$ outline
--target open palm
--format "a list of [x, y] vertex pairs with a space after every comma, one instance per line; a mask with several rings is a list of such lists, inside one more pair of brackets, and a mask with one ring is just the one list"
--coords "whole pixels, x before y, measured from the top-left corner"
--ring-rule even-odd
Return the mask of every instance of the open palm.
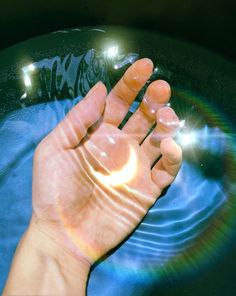
[[[167, 103], [170, 97], [170, 89], [168, 84], [161, 80], [153, 82], [148, 88], [141, 104], [121, 130], [118, 127], [126, 115], [133, 101], [152, 73], [153, 65], [149, 59], [142, 59], [132, 65], [117, 84], [107, 96], [106, 88], [101, 82], [92, 88], [85, 98], [72, 109], [65, 118], [37, 147], [34, 160], [33, 183], [33, 217], [38, 226], [56, 241], [73, 254], [83, 256], [92, 263], [112, 249], [133, 231], [165, 187], [173, 181], [181, 165], [181, 150], [170, 136], [178, 125], [178, 118], [172, 109], [163, 105]], [[154, 131], [146, 136], [155, 122], [159, 123]]]

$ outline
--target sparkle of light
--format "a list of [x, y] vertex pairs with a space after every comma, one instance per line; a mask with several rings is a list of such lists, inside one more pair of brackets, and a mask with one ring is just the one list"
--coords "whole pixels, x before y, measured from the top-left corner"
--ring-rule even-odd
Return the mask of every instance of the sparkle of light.
[[33, 64], [29, 64], [29, 65], [24, 67], [23, 70], [24, 73], [31, 72], [35, 70], [35, 65]]
[[30, 87], [31, 85], [31, 81], [29, 76], [27, 75], [25, 75], [24, 78], [24, 82], [26, 87]]
[[196, 134], [194, 132], [191, 132], [187, 133], [179, 133], [178, 136], [178, 140], [181, 145], [182, 146], [184, 147], [192, 145], [190, 146], [192, 146], [196, 143], [197, 139]]
[[116, 143], [114, 139], [112, 137], [108, 137], [109, 142], [113, 144], [115, 144]]
[[185, 126], [185, 120], [181, 120], [179, 124], [180, 129], [181, 128], [184, 128]]
[[105, 51], [107, 57], [110, 58], [114, 58], [118, 53], [118, 46], [116, 45], [117, 46], [112, 46], [107, 49], [106, 52]]
[[29, 71], [34, 71], [35, 69], [35, 68], [34, 64], [29, 64], [31, 65], [27, 65], [29, 66], [27, 67]]
[[25, 92], [21, 97], [21, 99], [25, 99], [27, 96], [27, 94]]

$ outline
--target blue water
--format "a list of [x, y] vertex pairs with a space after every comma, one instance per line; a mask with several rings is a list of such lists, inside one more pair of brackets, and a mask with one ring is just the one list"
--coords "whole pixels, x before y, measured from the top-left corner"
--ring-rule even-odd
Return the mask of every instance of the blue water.
[[[88, 287], [88, 295], [145, 295], [145, 289], [161, 281], [165, 278], [179, 272], [187, 272], [192, 264], [198, 263], [200, 268], [208, 260], [207, 255], [202, 259], [196, 258], [194, 263], [185, 259], [178, 259], [183, 255], [188, 257], [195, 258], [193, 247], [197, 246], [198, 251], [204, 253], [205, 244], [199, 244], [200, 239], [212, 241], [205, 232], [211, 228], [214, 237], [214, 220], [221, 212], [229, 198], [229, 193], [225, 186], [225, 179], [207, 177], [200, 167], [193, 163], [185, 161], [175, 181], [164, 196], [151, 208], [147, 216], [129, 239], [108, 258], [96, 266], [91, 275]], [[19, 240], [26, 228], [31, 215], [31, 198], [32, 164], [34, 151], [40, 140], [46, 136], [75, 104], [80, 98], [73, 100], [66, 100], [40, 104], [15, 111], [5, 116], [0, 123], [0, 145], [1, 149], [0, 164], [0, 290], [3, 288], [14, 252]], [[201, 138], [200, 148], [220, 157], [224, 154], [228, 137], [220, 129], [208, 127], [206, 124], [198, 133], [206, 136]], [[185, 260], [181, 269], [181, 260]], [[214, 248], [218, 253], [217, 244]], [[225, 234], [223, 227], [221, 234]]]

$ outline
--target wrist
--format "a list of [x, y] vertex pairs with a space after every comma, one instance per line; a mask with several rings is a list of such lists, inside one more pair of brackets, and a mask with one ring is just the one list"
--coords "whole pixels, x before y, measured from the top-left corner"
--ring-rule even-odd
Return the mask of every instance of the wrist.
[[33, 217], [28, 228], [21, 240], [17, 248], [6, 285], [4, 290], [3, 295], [53, 295], [71, 295], [84, 296], [86, 291], [87, 282], [90, 269], [90, 265], [85, 261], [77, 257], [75, 257], [64, 249], [41, 231], [42, 230], [36, 226]]
[[47, 228], [47, 229], [38, 224], [34, 216], [33, 215], [25, 235], [27, 240], [31, 242], [37, 250], [42, 255], [46, 257], [51, 260], [54, 260], [58, 266], [64, 273], [72, 276], [77, 277], [81, 280], [88, 282], [87, 281], [91, 266], [91, 264], [84, 256], [76, 254], [76, 255], [63, 247], [63, 245], [60, 241], [56, 236], [52, 229]]

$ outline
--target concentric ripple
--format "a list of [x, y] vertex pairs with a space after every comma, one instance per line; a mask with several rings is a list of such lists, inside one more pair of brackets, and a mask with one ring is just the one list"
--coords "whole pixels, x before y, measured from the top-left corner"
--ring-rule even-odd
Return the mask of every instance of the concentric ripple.
[[[227, 170], [227, 175], [218, 178], [206, 177], [206, 173], [202, 168], [200, 164], [208, 165], [207, 160], [199, 159], [199, 163], [185, 161], [176, 179], [165, 195], [156, 202], [140, 225], [129, 239], [112, 255], [93, 271], [91, 278], [91, 287], [94, 281], [100, 277], [96, 274], [110, 274], [111, 270], [116, 270], [116, 276], [127, 273], [134, 278], [145, 281], [152, 281], [153, 277], [160, 280], [171, 275], [180, 276], [180, 272], [185, 273], [191, 270], [204, 265], [221, 252], [233, 233], [235, 204], [231, 202], [236, 190], [232, 182], [236, 177]], [[0, 180], [1, 195], [10, 195], [17, 197], [16, 189], [20, 187], [30, 188], [31, 178], [22, 179], [22, 172], [28, 172], [32, 162], [33, 151], [40, 140], [51, 130], [70, 108], [78, 102], [79, 98], [75, 100], [64, 100], [30, 107], [30, 111], [23, 109], [1, 122], [1, 147], [6, 147], [6, 157], [1, 161]], [[233, 135], [226, 134], [219, 128], [212, 128], [206, 125], [199, 130], [195, 130], [201, 139], [194, 151], [196, 155], [205, 149], [213, 158], [225, 157], [225, 165], [231, 165], [226, 162], [235, 150]], [[24, 118], [24, 124], [20, 124], [15, 118]], [[26, 193], [28, 203], [30, 203], [30, 192]], [[50, 117], [50, 124], [44, 119]], [[236, 161], [232, 157], [229, 162]]]
[[[156, 202], [134, 233], [110, 256], [95, 267], [91, 274], [88, 290], [90, 295], [111, 295], [110, 281], [113, 282], [114, 293], [128, 282], [133, 283], [151, 284], [179, 277], [198, 271], [223, 254], [229, 246], [232, 239], [236, 237], [236, 205], [235, 201], [236, 193], [236, 148], [235, 129], [226, 116], [204, 98], [196, 95], [192, 91], [181, 90], [174, 87], [171, 103], [181, 119], [186, 120], [185, 137], [175, 138], [183, 145], [184, 155], [183, 165], [176, 179], [161, 199]], [[95, 50], [89, 50], [83, 55], [68, 54], [63, 57], [45, 58], [32, 64], [26, 71], [24, 90], [19, 99], [22, 109], [4, 113], [1, 109], [0, 136], [1, 157], [0, 162], [0, 196], [3, 201], [0, 208], [1, 218], [1, 237], [0, 254], [7, 254], [9, 263], [13, 254], [13, 250], [25, 228], [31, 214], [31, 176], [33, 153], [37, 145], [57, 124], [65, 115], [98, 80], [103, 80], [110, 89], [111, 85], [104, 59]], [[138, 54], [130, 53], [113, 65], [115, 70], [119, 70], [138, 59]], [[136, 109], [139, 103], [137, 99], [131, 107], [131, 114]], [[160, 74], [156, 66], [156, 76]], [[189, 145], [183, 142], [189, 140]]]
[[[186, 135], [190, 132], [194, 132], [195, 141], [189, 146], [185, 146], [180, 140], [184, 153], [184, 161], [181, 169], [176, 179], [167, 192], [150, 210], [148, 214], [134, 233], [117, 252], [112, 255], [104, 264], [98, 267], [98, 272], [103, 271], [105, 275], [111, 270], [116, 271], [115, 276], [123, 278], [123, 273], [144, 282], [151, 282], [155, 279], [162, 282], [170, 278], [179, 278], [183, 275], [192, 274], [211, 263], [216, 257], [221, 256], [230, 244], [230, 239], [235, 238], [236, 212], [235, 198], [236, 194], [236, 143], [235, 130], [228, 120], [215, 108], [200, 98], [181, 91], [176, 94], [177, 100], [179, 95], [186, 107], [179, 110], [183, 117], [187, 119], [187, 128]], [[193, 104], [198, 111], [197, 122], [195, 114], [191, 111]], [[98, 283], [95, 279], [92, 286]], [[135, 102], [132, 107], [136, 110]], [[177, 136], [177, 141], [181, 139]]]

